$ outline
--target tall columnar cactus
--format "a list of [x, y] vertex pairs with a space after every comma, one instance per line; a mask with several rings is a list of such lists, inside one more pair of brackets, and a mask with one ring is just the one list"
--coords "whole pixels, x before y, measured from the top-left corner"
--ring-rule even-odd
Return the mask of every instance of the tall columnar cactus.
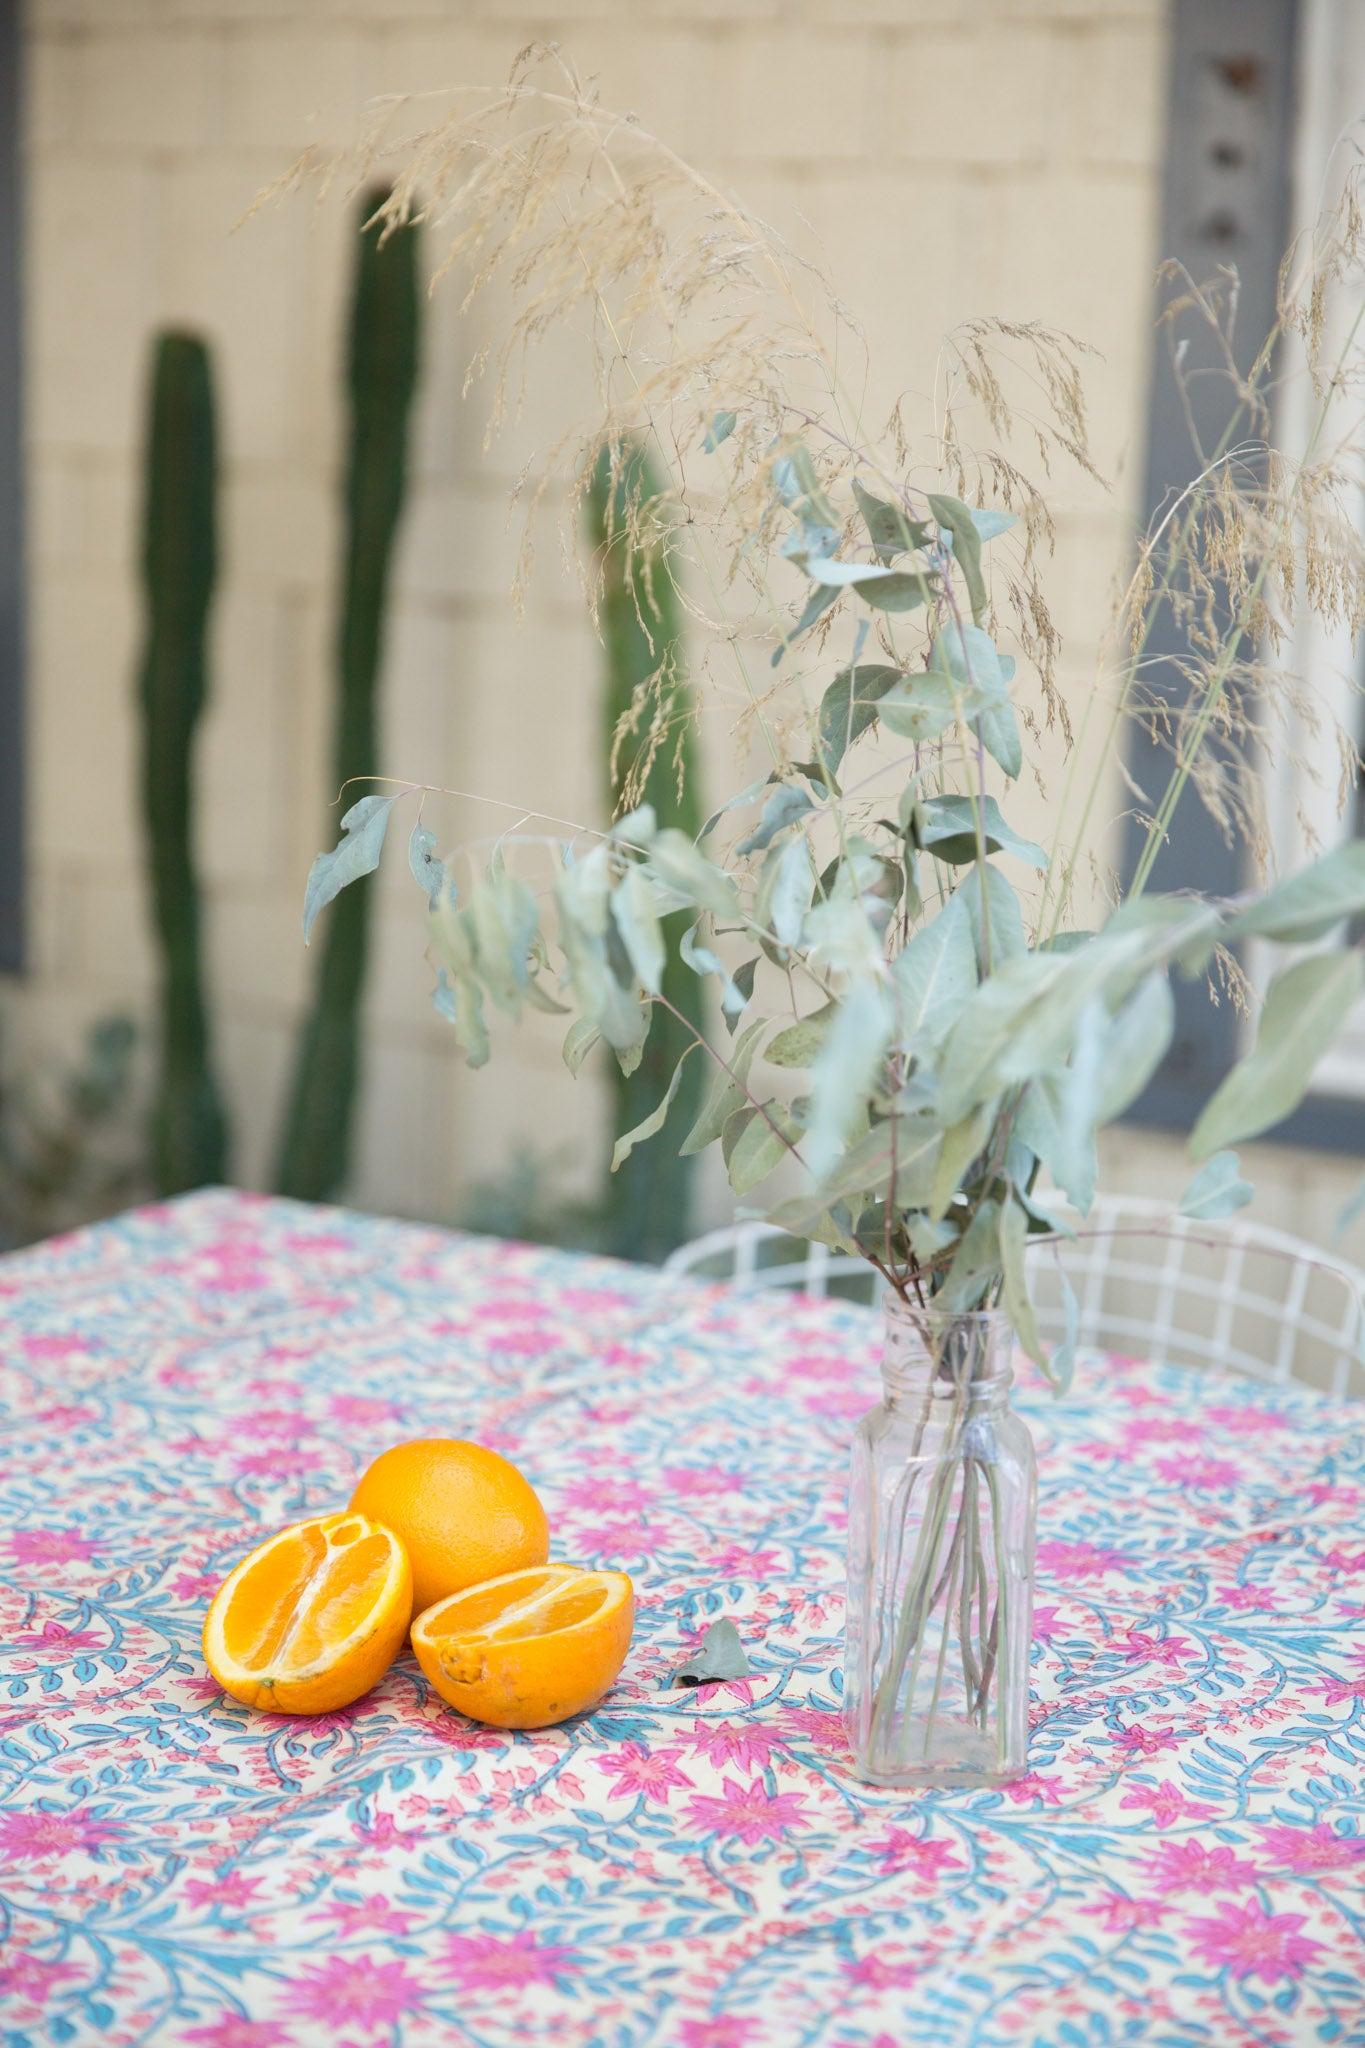
[[216, 574], [216, 468], [214, 403], [209, 354], [203, 342], [191, 333], [165, 332], [156, 341], [153, 357], [144, 508], [143, 579], [148, 614], [140, 677], [142, 721], [142, 794], [153, 916], [161, 947], [160, 1060], [153, 1111], [153, 1172], [159, 1193], [172, 1194], [224, 1178], [227, 1126], [213, 1073], [201, 971], [199, 902], [191, 842], [194, 732], [206, 698], [206, 633]]
[[[418, 375], [417, 229], [407, 225], [383, 239], [364, 226], [385, 194], [372, 191], [362, 204], [349, 353], [350, 448], [348, 457], [343, 597], [335, 647], [338, 694], [334, 746], [333, 787], [372, 773], [378, 756], [378, 693], [390, 565], [404, 499], [409, 418]], [[336, 1195], [347, 1173], [359, 1069], [360, 1002], [366, 966], [371, 880], [346, 892], [331, 910], [315, 983], [312, 1009], [300, 1038], [275, 1183], [283, 1194], [319, 1201]]]
[[[630, 786], [627, 801], [651, 803], [660, 821], [695, 836], [703, 822], [689, 688], [682, 675], [679, 606], [670, 575], [659, 559], [649, 562], [627, 543], [625, 509], [631, 498], [646, 506], [658, 491], [645, 451], [635, 450], [618, 469], [614, 484], [605, 450], [598, 462], [587, 501], [588, 532], [600, 571], [600, 621], [606, 656], [604, 731], [613, 808], [618, 806], [659, 709], [664, 734], [640, 787]], [[636, 1147], [608, 1182], [605, 1248], [622, 1257], [658, 1262], [689, 1235], [692, 1163], [667, 1146]], [[616, 1134], [630, 1131], [655, 1108], [693, 1031], [658, 1005], [639, 1066], [626, 1077], [612, 1061]], [[677, 940], [686, 915], [665, 919], [669, 943], [661, 994], [699, 1032], [702, 1027], [701, 981], [677, 956]], [[678, 1129], [686, 1131], [698, 1108], [703, 1063], [696, 1057], [685, 1065], [673, 1115]], [[635, 713], [637, 730], [620, 738], [621, 720]]]

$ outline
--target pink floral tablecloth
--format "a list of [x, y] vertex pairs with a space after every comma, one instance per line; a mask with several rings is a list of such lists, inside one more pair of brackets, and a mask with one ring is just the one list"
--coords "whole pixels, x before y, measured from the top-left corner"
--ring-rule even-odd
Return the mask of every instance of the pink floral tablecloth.
[[[844, 1470], [852, 1422], [876, 1395], [876, 1323], [865, 1310], [788, 1298], [741, 1299], [638, 1269], [226, 1193], [148, 1210], [1, 1262], [0, 2042], [266, 2048], [553, 2044], [574, 2048], [1094, 2048], [1365, 2043], [1365, 1412], [1292, 1391], [1095, 1360], [1066, 1404], [1024, 1388], [1041, 1455], [1041, 1531], [1031, 1773], [1006, 1791], [899, 1796], [855, 1782], [839, 1724]], [[471, 1435], [515, 1457], [547, 1501], [559, 1555], [628, 1569], [640, 1593], [638, 1637], [619, 1686], [593, 1716], [538, 1735], [476, 1728], [432, 1698], [410, 1659], [353, 1709], [313, 1721], [261, 1718], [222, 1698], [199, 1657], [201, 1613], [218, 1578], [264, 1530], [344, 1503], [356, 1473], [386, 1443], [418, 1434]], [[668, 1689], [668, 1669], [719, 1614], [735, 1616], [756, 1675], [728, 1688]]]

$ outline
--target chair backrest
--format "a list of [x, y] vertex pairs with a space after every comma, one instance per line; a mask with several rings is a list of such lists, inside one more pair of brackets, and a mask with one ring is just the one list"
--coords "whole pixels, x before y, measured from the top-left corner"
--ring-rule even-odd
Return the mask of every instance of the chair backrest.
[[861, 1258], [833, 1252], [826, 1246], [797, 1238], [778, 1227], [754, 1220], [721, 1228], [681, 1246], [664, 1261], [663, 1271], [727, 1283], [744, 1292], [784, 1288], [819, 1296], [833, 1294], [875, 1306], [885, 1287], [880, 1275]]
[[[1162, 1364], [1218, 1367], [1275, 1384], [1295, 1379], [1341, 1398], [1364, 1398], [1365, 1278], [1353, 1267], [1284, 1233], [1242, 1222], [1201, 1223], [1174, 1213], [1164, 1204], [1135, 1197], [1101, 1196], [1086, 1219], [1072, 1218], [1077, 1237], [1035, 1245], [1028, 1253], [1030, 1288], [1044, 1341], [1052, 1345], [1063, 1336], [1069, 1315], [1062, 1275], [1072, 1288], [1080, 1349], [1131, 1354]], [[862, 1260], [799, 1240], [763, 1222], [745, 1222], [712, 1232], [672, 1253], [664, 1270], [730, 1283], [743, 1291], [789, 1287], [819, 1296], [832, 1293], [875, 1305], [884, 1283]]]

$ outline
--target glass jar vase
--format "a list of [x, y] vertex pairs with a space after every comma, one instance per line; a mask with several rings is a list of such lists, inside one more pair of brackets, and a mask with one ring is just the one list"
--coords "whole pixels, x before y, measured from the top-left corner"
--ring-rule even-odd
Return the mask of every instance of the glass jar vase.
[[1030, 1430], [1010, 1408], [1013, 1337], [1006, 1317], [996, 1310], [953, 1315], [909, 1305], [888, 1293], [883, 1363], [884, 1397], [862, 1420], [854, 1437], [849, 1504], [845, 1719], [858, 1773], [867, 1782], [886, 1786], [1002, 1784], [1026, 1770], [1037, 1474]]

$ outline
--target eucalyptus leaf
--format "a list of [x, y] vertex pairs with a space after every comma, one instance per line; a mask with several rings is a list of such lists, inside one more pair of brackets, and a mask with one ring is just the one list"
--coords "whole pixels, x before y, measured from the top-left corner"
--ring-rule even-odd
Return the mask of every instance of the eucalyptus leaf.
[[1000, 1202], [992, 1196], [980, 1205], [960, 1240], [944, 1281], [935, 1298], [935, 1306], [949, 1313], [963, 1313], [978, 1307], [989, 1290], [1001, 1277]]
[[306, 887], [302, 934], [307, 944], [317, 915], [344, 887], [378, 868], [390, 814], [397, 799], [372, 795], [361, 799], [341, 818], [342, 839], [331, 852], [319, 854], [312, 863]]
[[1017, 515], [993, 508], [971, 508], [971, 517], [982, 543], [988, 543], [1017, 524]]
[[772, 1172], [791, 1153], [800, 1134], [800, 1128], [783, 1105], [774, 1100], [759, 1107], [751, 1108], [726, 1152], [726, 1165], [731, 1187], [737, 1198], [746, 1195]]
[[819, 747], [831, 770], [837, 771], [847, 750], [876, 720], [878, 702], [902, 681], [902, 672], [897, 668], [882, 664], [863, 664], [840, 670], [824, 693], [818, 715]]
[[1231, 1070], [1197, 1119], [1190, 1142], [1191, 1157], [1202, 1160], [1229, 1144], [1260, 1134], [1284, 1119], [1302, 1100], [1319, 1059], [1327, 1051], [1362, 989], [1362, 959], [1356, 951], [1342, 951], [1306, 958], [1278, 975], [1269, 988], [1254, 1050]]
[[950, 899], [962, 904], [970, 926], [975, 954], [983, 970], [988, 965], [997, 966], [1008, 960], [1022, 956], [1028, 950], [1018, 895], [1001, 871], [988, 863], [984, 870], [974, 865]]
[[1016, 1116], [1014, 1130], [1042, 1162], [1052, 1180], [1082, 1217], [1088, 1214], [1093, 1203], [1097, 1166], [1093, 1127], [1071, 1113], [1067, 1094], [1076, 1081], [1069, 1068], [1055, 1073], [1036, 1075], [1024, 1091]]
[[884, 991], [874, 980], [853, 981], [842, 998], [811, 1069], [811, 1106], [803, 1155], [810, 1171], [818, 1182], [824, 1179], [865, 1114], [867, 1100], [884, 1059], [892, 1035], [892, 1013]]
[[1016, 715], [1012, 705], [1007, 698], [978, 712], [976, 722], [983, 746], [1008, 777], [1014, 779], [1020, 775], [1023, 763], [1022, 747]]
[[414, 825], [409, 844], [409, 865], [414, 877], [427, 896], [428, 906], [432, 906], [450, 881], [445, 865], [436, 854], [437, 841], [435, 835], [419, 818]]
[[750, 1674], [750, 1664], [734, 1622], [727, 1617], [708, 1626], [701, 1644], [671, 1675], [668, 1684], [693, 1686], [711, 1683], [722, 1683], [746, 1679]]
[[585, 1059], [593, 1048], [601, 1042], [601, 1033], [596, 1024], [585, 1018], [577, 1018], [567, 1032], [562, 1050], [562, 1057], [571, 1074], [577, 1076]]
[[1004, 850], [1037, 869], [1045, 869], [1049, 858], [1041, 847], [1022, 838], [1005, 823], [995, 799], [990, 796], [973, 800], [961, 795], [941, 795], [927, 799], [924, 807], [929, 817], [924, 832], [924, 847], [938, 860], [961, 866], [978, 860], [976, 821], [980, 820], [987, 855]]
[[945, 1129], [935, 1168], [928, 1207], [929, 1218], [936, 1222], [942, 1220], [959, 1189], [966, 1169], [981, 1151], [989, 1135], [995, 1118], [996, 1104], [993, 1100], [979, 1106], [958, 1122]]
[[800, 940], [811, 899], [814, 878], [808, 844], [804, 835], [792, 840], [783, 850], [777, 868], [767, 908], [771, 927], [779, 943], [787, 947], [795, 947]]
[[812, 555], [806, 562], [805, 569], [808, 576], [818, 584], [843, 588], [857, 586], [866, 595], [865, 586], [884, 583], [895, 578], [899, 573], [876, 563], [853, 562], [831, 556]]
[[690, 838], [676, 828], [667, 828], [657, 834], [648, 851], [647, 864], [664, 885], [685, 901], [722, 917], [733, 915], [738, 906], [737, 892], [732, 878], [701, 855]]
[[882, 725], [895, 736], [918, 743], [925, 743], [936, 738], [955, 722], [961, 708], [961, 699], [951, 679], [944, 673], [931, 668], [905, 675], [895, 672], [897, 682], [885, 695], [876, 712]]
[[783, 636], [771, 659], [771, 666], [777, 667], [793, 641], [812, 626], [837, 602], [843, 593], [839, 588], [816, 585], [798, 619]]
[[954, 556], [962, 570], [974, 619], [978, 625], [986, 608], [987, 598], [981, 567], [981, 535], [971, 510], [959, 500], [946, 494], [930, 493], [928, 497], [929, 510], [936, 521], [951, 534]]
[[770, 472], [775, 490], [785, 503], [804, 518], [837, 530], [841, 523], [821, 486], [815, 464], [808, 449], [801, 442], [792, 442], [772, 460]]
[[1080, 1323], [1080, 1304], [1064, 1268], [1058, 1258], [1058, 1277], [1064, 1316], [1064, 1335], [1054, 1347], [1045, 1369], [1056, 1394], [1068, 1392], [1074, 1378]]
[[1228, 942], [1254, 935], [1289, 943], [1311, 942], [1326, 936], [1338, 922], [1365, 912], [1365, 840], [1356, 839], [1268, 889], [1257, 902], [1233, 918], [1224, 931]]
[[1175, 1004], [1166, 971], [1153, 971], [1110, 1023], [1106, 1037], [1101, 1075], [1095, 1108], [1095, 1123], [1102, 1127], [1120, 1117], [1145, 1089], [1165, 1055], [1174, 1034]]
[[654, 892], [648, 877], [639, 865], [629, 865], [612, 893], [611, 904], [613, 918], [638, 980], [648, 992], [655, 995], [659, 993], [666, 961], [666, 952], [661, 922], [655, 905]]
[[767, 798], [758, 824], [752, 833], [736, 846], [735, 853], [742, 856], [766, 850], [777, 833], [806, 816], [815, 808], [808, 790], [800, 785], [784, 782], [778, 785]]
[[874, 495], [855, 477], [852, 484], [853, 494], [878, 559], [886, 564], [898, 554], [926, 547], [936, 537], [929, 523], [914, 520], [903, 509]]
[[1247, 1205], [1254, 1197], [1254, 1187], [1241, 1176], [1239, 1156], [1235, 1151], [1225, 1150], [1214, 1154], [1195, 1174], [1180, 1200], [1179, 1213], [1196, 1220], [1213, 1220], [1226, 1216]]
[[636, 1145], [656, 1135], [663, 1127], [669, 1110], [676, 1096], [687, 1056], [696, 1046], [690, 1045], [683, 1050], [674, 1068], [664, 1095], [655, 1110], [630, 1131], [616, 1139], [609, 1170], [614, 1174], [631, 1154]]
[[715, 452], [733, 432], [737, 423], [737, 413], [732, 410], [720, 410], [713, 415], [703, 438], [703, 449], [707, 452]]
[[764, 1051], [764, 1058], [769, 1064], [784, 1068], [808, 1068], [824, 1042], [837, 1011], [837, 1005], [831, 1001], [807, 1017], [777, 1033]]
[[1028, 1226], [1026, 1211], [1011, 1198], [1001, 1207], [999, 1221], [999, 1240], [1002, 1277], [1002, 1306], [1026, 1354], [1046, 1371], [1048, 1362], [1042, 1343], [1034, 1310], [1028, 1291], [1024, 1257]]
[[708, 818], [699, 836], [706, 839], [728, 811], [743, 807], [754, 801], [771, 785], [772, 777], [766, 776], [752, 783], [737, 793]]
[[755, 1019], [741, 1031], [735, 1041], [728, 1066], [718, 1064], [705, 1100], [692, 1127], [679, 1149], [682, 1156], [692, 1156], [721, 1137], [729, 1117], [747, 1101], [745, 1089], [760, 1035], [766, 1027], [766, 1019]]
[[937, 581], [927, 570], [920, 572], [892, 572], [875, 581], [864, 581], [855, 585], [856, 594], [871, 607], [889, 612], [902, 613], [916, 609], [940, 593]]
[[470, 1068], [478, 1068], [487, 1063], [491, 1053], [491, 1046], [484, 1019], [480, 992], [472, 977], [462, 974], [449, 979], [444, 969], [439, 969], [436, 988], [433, 992], [433, 1006], [454, 1025], [457, 1041]]

